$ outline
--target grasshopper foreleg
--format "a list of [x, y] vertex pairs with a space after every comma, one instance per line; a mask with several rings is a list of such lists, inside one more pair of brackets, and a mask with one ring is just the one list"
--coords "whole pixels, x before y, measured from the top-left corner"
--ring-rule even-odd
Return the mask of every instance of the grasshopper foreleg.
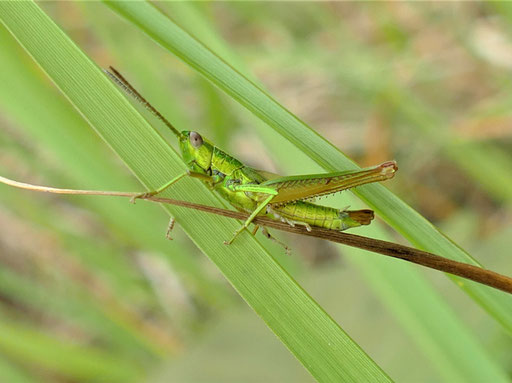
[[136, 199], [142, 198], [146, 198], [154, 196], [162, 192], [172, 185], [174, 184], [186, 176], [200, 179], [209, 182], [211, 181], [211, 177], [205, 174], [188, 171], [180, 175], [179, 175], [157, 189], [153, 191], [140, 193], [134, 196], [130, 199], [130, 203], [135, 203]]
[[170, 180], [170, 181], [163, 185], [159, 188], [153, 191], [145, 192], [138, 194], [134, 196], [130, 199], [130, 203], [135, 203], [136, 199], [143, 198], [151, 197], [156, 195], [162, 192], [169, 187], [183, 178], [189, 175], [189, 172], [186, 172]]

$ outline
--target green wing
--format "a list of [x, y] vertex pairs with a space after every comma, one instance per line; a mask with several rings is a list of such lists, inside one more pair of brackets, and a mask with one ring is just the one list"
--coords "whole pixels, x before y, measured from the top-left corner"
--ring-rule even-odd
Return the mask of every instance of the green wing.
[[275, 189], [278, 193], [271, 201], [272, 204], [277, 203], [284, 203], [312, 198], [337, 192], [369, 183], [383, 181], [392, 178], [398, 169], [395, 161], [388, 161], [377, 166], [355, 171], [347, 171], [328, 173], [307, 175], [289, 176], [282, 177], [268, 173], [271, 176], [275, 177], [259, 184], [264, 189], [270, 188]]

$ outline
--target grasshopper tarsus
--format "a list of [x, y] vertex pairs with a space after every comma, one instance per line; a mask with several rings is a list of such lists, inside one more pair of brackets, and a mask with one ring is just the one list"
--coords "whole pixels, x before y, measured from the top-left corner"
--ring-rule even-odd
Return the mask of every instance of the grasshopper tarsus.
[[249, 228], [245, 225], [244, 225], [239, 228], [239, 229], [234, 232], [233, 237], [229, 240], [224, 242], [225, 245], [231, 245], [233, 242], [243, 230], [248, 229]]
[[151, 192], [145, 192], [137, 194], [130, 198], [129, 202], [132, 204], [135, 204], [137, 199], [145, 199], [153, 196], [157, 193]]

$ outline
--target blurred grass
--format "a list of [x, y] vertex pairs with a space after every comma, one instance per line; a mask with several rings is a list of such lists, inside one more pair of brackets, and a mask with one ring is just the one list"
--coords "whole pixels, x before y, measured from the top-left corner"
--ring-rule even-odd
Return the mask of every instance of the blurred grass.
[[[237, 223], [212, 216], [205, 216], [195, 211], [163, 206], [167, 212], [173, 215], [196, 244], [219, 268], [241, 295], [315, 378], [324, 381], [355, 380], [388, 381], [388, 377], [296, 283], [259, 244], [254, 238], [244, 235], [231, 246], [225, 247], [219, 238], [228, 238], [237, 227]], [[3, 15], [2, 21], [96, 131], [150, 190], [154, 190], [166, 180], [184, 171], [183, 163], [161, 138], [120, 94], [110, 81], [34, 3], [2, 4]], [[220, 201], [203, 186], [193, 189], [194, 182], [186, 180], [176, 187], [178, 198], [189, 198], [200, 203], [221, 206]]]
[[[365, 166], [391, 158], [399, 160], [400, 172], [387, 186], [420, 211], [488, 267], [511, 275], [510, 262], [504, 262], [510, 242], [506, 233], [509, 223], [510, 118], [506, 61], [487, 52], [481, 36], [502, 36], [501, 52], [510, 44], [505, 19], [491, 6], [476, 4], [442, 6], [430, 5], [293, 4], [267, 6], [232, 4], [159, 4], [197, 37], [217, 30], [228, 42], [213, 38], [205, 41], [231, 63], [247, 65], [279, 100]], [[177, 360], [185, 366], [188, 353], [198, 347], [224, 312], [236, 302], [211, 265], [188, 254], [194, 251], [184, 238], [168, 245], [162, 236], [167, 220], [160, 210], [142, 203], [127, 209], [125, 201], [42, 197], [2, 189], [2, 222], [15, 222], [2, 225], [0, 260], [7, 271], [0, 276], [2, 303], [16, 319], [28, 315], [32, 329], [90, 343], [132, 362], [150, 374], [161, 362], [156, 339], [135, 325], [112, 316], [103, 297], [84, 284], [65, 260], [71, 257], [83, 268], [100, 279], [116, 302], [130, 306], [137, 315], [165, 331], [177, 332], [187, 345]], [[396, 380], [465, 380], [471, 377], [471, 361], [486, 361], [473, 377], [498, 369], [511, 373], [510, 338], [485, 314], [438, 276], [385, 260], [354, 254], [349, 265], [327, 263], [337, 277], [331, 285], [324, 284], [322, 267], [305, 270], [297, 255], [302, 248], [311, 260], [333, 257], [335, 251], [321, 243], [286, 237], [295, 250], [293, 259], [281, 259], [300, 280], [314, 279], [315, 297], [379, 364]], [[99, 4], [44, 3], [45, 10], [102, 66], [115, 64], [180, 128], [199, 130], [238, 157], [284, 173], [303, 173], [312, 163], [306, 159], [299, 161], [286, 145], [269, 148], [272, 159], [262, 158], [259, 138], [281, 144], [280, 137], [262, 131], [257, 121], [179, 62]], [[2, 51], [1, 121], [8, 129], [0, 131], [2, 174], [21, 179], [62, 186], [131, 190], [139, 188], [96, 139], [83, 135], [70, 142], [84, 124], [51, 89], [46, 79], [17, 50]], [[25, 375], [59, 381], [63, 378], [48, 365], [43, 372], [36, 361], [22, 363], [10, 355], [9, 366]], [[32, 256], [35, 250], [57, 245], [60, 249], [57, 261]], [[206, 351], [223, 356], [223, 346], [237, 341], [222, 331], [223, 342]], [[14, 244], [20, 233], [38, 240], [31, 249]], [[172, 268], [159, 275], [159, 261], [143, 269], [141, 260], [161, 259]], [[279, 369], [276, 356], [284, 353], [276, 343], [276, 353], [266, 359], [265, 368]], [[213, 370], [220, 381], [229, 375], [230, 362]], [[248, 359], [238, 377], [256, 367]], [[329, 204], [346, 206], [347, 198], [328, 200]], [[358, 274], [366, 276], [373, 292], [365, 288]], [[171, 257], [161, 256], [170, 245], [175, 249]], [[364, 302], [378, 302], [378, 309], [366, 307]], [[115, 209], [116, 215], [100, 214], [105, 209]], [[445, 332], [454, 335], [443, 339], [436, 335]], [[11, 41], [2, 34], [2, 46]], [[427, 288], [419, 275], [432, 283]], [[98, 240], [90, 244], [91, 232]], [[41, 294], [28, 295], [30, 289]]]

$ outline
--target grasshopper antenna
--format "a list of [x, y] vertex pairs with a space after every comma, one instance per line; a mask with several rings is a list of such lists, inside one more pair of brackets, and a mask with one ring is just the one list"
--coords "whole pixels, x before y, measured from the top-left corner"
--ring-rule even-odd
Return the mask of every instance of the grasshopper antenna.
[[128, 94], [141, 104], [156, 117], [166, 125], [179, 139], [182, 135], [165, 117], [144, 98], [116, 69], [109, 65], [109, 69], [103, 69], [104, 73], [106, 74], [119, 86]]

